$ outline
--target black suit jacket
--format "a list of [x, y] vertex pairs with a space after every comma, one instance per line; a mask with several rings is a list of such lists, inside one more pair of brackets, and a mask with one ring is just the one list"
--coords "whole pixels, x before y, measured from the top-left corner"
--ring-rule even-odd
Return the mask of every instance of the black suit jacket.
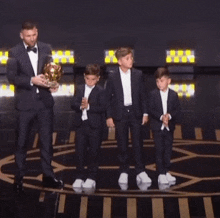
[[[36, 95], [36, 89], [39, 88], [39, 93], [42, 100], [46, 107], [53, 107], [54, 101], [52, 96], [48, 88], [44, 88], [30, 85], [31, 77], [35, 76], [33, 68], [27, 52], [22, 41], [21, 43], [12, 48], [9, 52], [9, 57], [7, 65], [7, 77], [10, 83], [15, 86], [15, 96], [16, 108], [20, 110], [31, 110], [34, 106], [34, 95]], [[51, 54], [51, 50], [50, 46], [41, 42], [37, 42], [38, 50], [38, 74], [42, 73], [44, 65], [52, 60]]]
[[[88, 99], [89, 106], [89, 110], [87, 110], [88, 121], [90, 126], [94, 128], [100, 128], [104, 127], [105, 119], [104, 114], [105, 116], [106, 106], [106, 99], [105, 92], [103, 88], [97, 85], [92, 89]], [[85, 84], [78, 86], [75, 93], [73, 97], [73, 102], [72, 100], [71, 108], [75, 111], [74, 120], [74, 125], [76, 126], [80, 126], [82, 122], [82, 111], [80, 108], [82, 99], [84, 96], [85, 88]]]
[[[107, 105], [107, 118], [112, 118], [115, 120], [121, 120], [123, 114], [124, 100], [122, 83], [119, 70], [119, 66], [115, 72], [113, 72], [109, 73], [108, 78], [106, 85]], [[144, 113], [148, 113], [147, 108], [146, 99], [146, 95], [144, 85], [144, 80], [141, 71], [133, 68], [131, 70], [131, 83], [132, 101], [132, 105], [137, 119], [142, 118]]]
[[[150, 92], [149, 99], [149, 112], [150, 118], [151, 128], [153, 131], [157, 131], [161, 129], [162, 123], [162, 122], [160, 119], [160, 118], [163, 114], [162, 100], [161, 97], [159, 89], [154, 89], [154, 90]], [[167, 114], [168, 112], [171, 116], [171, 120], [169, 120], [169, 127], [170, 131], [174, 131], [177, 119], [180, 119], [180, 112], [181, 114], [180, 104], [177, 93], [171, 89], [170, 88], [168, 92], [167, 107]]]

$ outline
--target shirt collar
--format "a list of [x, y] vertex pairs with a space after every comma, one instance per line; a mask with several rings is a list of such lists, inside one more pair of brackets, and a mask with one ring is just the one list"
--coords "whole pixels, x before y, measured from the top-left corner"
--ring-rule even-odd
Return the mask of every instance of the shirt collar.
[[[28, 46], [28, 45], [23, 41], [23, 43], [26, 50]], [[32, 47], [34, 47], [38, 48], [37, 43]]]
[[95, 85], [91, 87], [86, 84], [85, 83], [85, 88], [92, 89], [96, 86]]
[[164, 92], [160, 90], [160, 93], [163, 95], [168, 95], [169, 88], [166, 88], [168, 89]]
[[131, 69], [128, 69], [127, 72], [123, 72], [119, 66], [119, 70], [120, 74], [125, 75], [127, 75], [131, 73]]

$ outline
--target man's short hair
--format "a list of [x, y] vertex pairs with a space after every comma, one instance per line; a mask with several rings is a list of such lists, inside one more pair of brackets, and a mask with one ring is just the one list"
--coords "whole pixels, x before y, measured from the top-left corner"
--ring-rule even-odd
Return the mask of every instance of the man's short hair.
[[100, 66], [97, 64], [90, 64], [86, 66], [85, 75], [96, 75], [97, 77], [100, 76]]
[[131, 48], [129, 47], [121, 47], [117, 49], [115, 53], [116, 58], [119, 59], [122, 57], [124, 57], [129, 54], [131, 53], [133, 56], [133, 52]]
[[21, 30], [30, 30], [34, 28], [37, 28], [38, 30], [38, 26], [37, 22], [29, 20], [27, 20], [23, 22], [22, 25]]
[[163, 76], [170, 77], [168, 69], [165, 67], [161, 67], [157, 68], [158, 69], [154, 72], [156, 73], [154, 74], [156, 79], [159, 79], [163, 77]]

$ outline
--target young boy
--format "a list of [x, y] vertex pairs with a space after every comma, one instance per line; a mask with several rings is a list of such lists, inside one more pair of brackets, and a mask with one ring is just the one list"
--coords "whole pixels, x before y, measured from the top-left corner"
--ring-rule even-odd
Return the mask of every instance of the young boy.
[[[100, 66], [96, 64], [87, 65], [84, 75], [85, 84], [79, 86], [76, 90], [71, 107], [75, 112], [75, 117], [74, 124], [76, 127], [76, 136], [75, 145], [76, 147], [77, 167], [78, 174], [76, 179], [73, 184], [73, 188], [95, 188], [96, 184], [96, 176], [98, 168], [98, 163], [97, 159], [98, 151], [100, 147], [102, 140], [102, 130], [105, 122], [104, 115], [106, 108], [104, 89], [97, 85], [100, 77]], [[87, 158], [88, 162], [88, 173], [87, 178], [84, 169], [84, 162]], [[88, 157], [85, 157], [85, 153], [88, 147], [89, 148]], [[86, 181], [84, 182], [85, 177], [86, 177]]]
[[169, 173], [170, 165], [171, 165], [170, 161], [172, 152], [173, 134], [175, 127], [176, 120], [180, 113], [180, 105], [177, 93], [169, 88], [168, 87], [171, 81], [168, 70], [165, 68], [158, 68], [155, 73], [157, 88], [153, 90], [150, 94], [149, 99], [149, 113], [151, 120], [151, 128], [153, 132], [154, 139], [156, 152], [156, 163], [158, 174], [159, 174], [158, 179], [158, 184], [172, 184], [176, 182], [176, 178]]
[[145, 171], [145, 167], [142, 161], [142, 151], [143, 143], [141, 133], [141, 125], [145, 124], [148, 120], [146, 104], [146, 98], [145, 94], [143, 81], [142, 72], [136, 69], [132, 68], [133, 64], [133, 53], [131, 48], [126, 47], [122, 47], [117, 49], [115, 54], [118, 61], [119, 66], [116, 71], [109, 74], [106, 86], [107, 104], [107, 126], [111, 128], [114, 127], [116, 128], [116, 132], [117, 144], [119, 151], [120, 171], [119, 184], [127, 184], [128, 182], [129, 163], [128, 162], [128, 141], [129, 129], [131, 130], [132, 138], [132, 144], [134, 153], [136, 176], [137, 183], [151, 183], [151, 180], [148, 176]]

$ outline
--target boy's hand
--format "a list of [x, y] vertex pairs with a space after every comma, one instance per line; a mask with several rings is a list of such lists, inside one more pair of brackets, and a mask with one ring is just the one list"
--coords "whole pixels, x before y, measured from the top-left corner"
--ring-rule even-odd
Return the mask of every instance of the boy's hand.
[[143, 116], [142, 121], [142, 125], [145, 125], [148, 121], [148, 119], [149, 121], [148, 116]]
[[167, 127], [169, 122], [169, 114], [166, 114], [162, 116], [162, 120], [164, 125]]
[[81, 105], [81, 109], [83, 109], [83, 110], [88, 108], [88, 99], [84, 97], [82, 99]]
[[108, 118], [106, 121], [107, 127], [111, 128], [115, 127], [114, 123], [112, 118]]

